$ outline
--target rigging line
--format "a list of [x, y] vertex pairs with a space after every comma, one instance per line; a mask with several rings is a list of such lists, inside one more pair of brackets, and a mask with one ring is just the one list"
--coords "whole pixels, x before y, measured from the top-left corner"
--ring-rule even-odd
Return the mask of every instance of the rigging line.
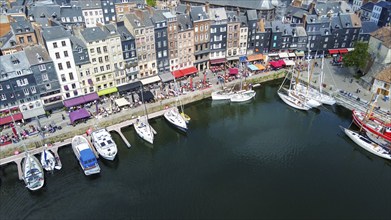
[[333, 76], [332, 76], [330, 68], [327, 64], [326, 66], [329, 71], [328, 71], [330, 75], [335, 87], [337, 86]]

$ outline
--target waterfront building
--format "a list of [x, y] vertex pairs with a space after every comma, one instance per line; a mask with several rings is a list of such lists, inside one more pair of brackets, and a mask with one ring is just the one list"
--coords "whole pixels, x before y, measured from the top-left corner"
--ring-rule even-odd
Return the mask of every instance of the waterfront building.
[[156, 55], [154, 31], [154, 26], [150, 18], [150, 14], [148, 12], [139, 10], [135, 10], [133, 14], [126, 14], [124, 20], [124, 25], [135, 38], [136, 40], [136, 46], [138, 59], [139, 71], [138, 78], [141, 78], [158, 75], [157, 74]]
[[[110, 24], [103, 26], [103, 31], [105, 31], [107, 35], [106, 39], [108, 48], [110, 48], [110, 50], [108, 50], [110, 59], [109, 58], [110, 63], [110, 67], [111, 66], [114, 73], [115, 84], [113, 85], [118, 85], [122, 84], [127, 83], [127, 75], [125, 69], [123, 58], [122, 47], [120, 36], [118, 32], [115, 24]], [[98, 91], [100, 90], [98, 85]], [[106, 68], [107, 70], [107, 66], [106, 64]]]
[[[159, 10], [151, 10], [152, 15], [151, 19], [154, 25], [155, 42], [156, 52], [155, 51], [156, 57], [157, 67], [158, 73], [161, 73], [170, 71], [168, 48], [167, 42], [168, 40], [168, 29], [172, 27], [172, 24], [176, 22], [176, 17], [169, 12], [163, 12]], [[167, 25], [170, 24], [171, 22], [171, 25]]]
[[248, 33], [247, 53], [249, 55], [253, 54], [255, 51], [256, 40], [259, 41], [259, 36], [257, 40], [256, 38], [256, 35], [258, 19], [258, 14], [257, 16], [256, 10], [247, 10], [245, 14], [247, 19]]
[[382, 27], [391, 24], [391, 2], [387, 1], [380, 1], [374, 5], [370, 20], [376, 22], [379, 27]]
[[[354, 43], [358, 38], [359, 33], [361, 28], [361, 21], [357, 15], [352, 13], [346, 13], [331, 17], [330, 23], [330, 27], [331, 33], [333, 37], [332, 41], [329, 41], [328, 48], [331, 49], [341, 49], [352, 48], [354, 47]], [[346, 52], [348, 51], [343, 51]]]
[[115, 11], [117, 19], [117, 21], [121, 21], [124, 19], [124, 15], [129, 13], [135, 9], [142, 9], [144, 8], [145, 0], [112, 0], [114, 1]]
[[[208, 10], [210, 21], [210, 66], [215, 65], [222, 66], [220, 65], [225, 65], [226, 61], [227, 39], [227, 21], [228, 21], [226, 12], [224, 8], [211, 8]], [[207, 35], [203, 36], [201, 34], [200, 41], [203, 37], [207, 38]]]
[[261, 18], [256, 24], [255, 35], [254, 33], [252, 37], [256, 38], [255, 39], [254, 50], [253, 54], [265, 53], [269, 53], [269, 52], [271, 46], [270, 41], [271, 43], [271, 37], [272, 29], [271, 22], [267, 21], [263, 18]]
[[256, 13], [263, 17], [267, 20], [274, 20], [276, 13], [276, 7], [280, 2], [277, 0], [261, 0], [257, 1], [251, 0], [229, 1], [213, 0], [182, 0], [181, 2], [185, 4], [189, 4], [192, 6], [199, 6], [208, 5], [212, 8], [219, 8], [223, 7], [228, 11], [235, 11], [238, 9], [243, 13], [247, 11], [252, 9], [256, 11]]
[[24, 17], [14, 17], [11, 21], [10, 26], [11, 24], [11, 30], [15, 37], [16, 41], [15, 41], [18, 46], [22, 49], [27, 46], [37, 45], [37, 40], [34, 29], [33, 28], [30, 22]]
[[102, 11], [101, 1], [99, 0], [81, 0], [83, 1], [78, 1], [77, 4], [81, 7], [85, 22], [85, 26], [88, 28], [89, 27], [95, 27], [99, 24], [104, 24], [103, 9]]
[[368, 50], [370, 54], [374, 57], [376, 62], [383, 64], [390, 64], [391, 62], [391, 27], [383, 27], [372, 33], [369, 42], [369, 48]]
[[194, 46], [194, 32], [193, 25], [190, 18], [187, 14], [180, 14], [182, 15], [177, 15], [178, 29], [177, 27], [178, 33], [178, 61], [179, 67], [180, 69], [189, 68], [193, 67], [195, 59], [194, 52], [195, 51]]
[[80, 85], [82, 93], [79, 95], [82, 95], [90, 93], [95, 91], [94, 84], [91, 73], [94, 66], [90, 61], [89, 56], [88, 49], [85, 43], [77, 36], [72, 35], [70, 38], [74, 60], [75, 61], [76, 71], [78, 75]]
[[116, 20], [116, 14], [114, 2], [113, 0], [100, 0], [101, 2], [102, 9], [103, 13], [104, 21], [105, 24], [109, 24], [111, 22], [115, 22]]
[[352, 4], [352, 8], [353, 12], [359, 11], [363, 5], [367, 4], [367, 3], [371, 1], [367, 0], [353, 0]]
[[282, 23], [281, 21], [273, 21], [271, 22], [272, 28], [271, 38], [270, 49], [269, 53], [270, 52], [278, 53], [281, 50], [285, 50], [290, 48], [291, 46], [293, 35], [293, 30], [289, 24]]
[[[23, 115], [20, 110], [23, 105], [23, 111], [28, 111], [31, 106], [31, 110], [38, 109], [44, 111], [33, 72], [30, 67], [30, 64], [24, 51], [19, 51], [11, 54], [0, 56], [0, 110], [4, 111], [16, 109], [19, 114], [14, 117], [20, 121], [23, 117]], [[11, 117], [11, 120], [1, 120], [2, 124], [13, 122]]]
[[127, 76], [127, 82], [133, 81], [137, 79], [138, 71], [138, 64], [136, 47], [135, 43], [135, 39], [134, 37], [124, 25], [123, 21], [119, 22], [117, 22], [117, 30], [120, 35], [122, 48], [124, 65], [123, 65], [125, 72]]
[[359, 12], [360, 16], [360, 19], [363, 21], [370, 21], [370, 20], [372, 16], [373, 6], [374, 8], [375, 3], [371, 2], [367, 2], [366, 4], [362, 5]]
[[239, 51], [238, 53], [240, 57], [248, 55], [247, 54], [247, 48], [248, 36], [248, 32], [247, 17], [242, 14], [239, 15], [240, 23], [240, 28], [239, 45]]
[[43, 39], [46, 48], [50, 56], [54, 63], [58, 78], [59, 78], [61, 87], [61, 92], [63, 96], [63, 100], [71, 98], [77, 96], [81, 93], [80, 86], [75, 64], [72, 50], [72, 46], [70, 40], [71, 33], [60, 26], [55, 26], [51, 27], [43, 28], [42, 35]]
[[[37, 95], [39, 95], [41, 101], [38, 102], [34, 101], [28, 102], [24, 102], [25, 106], [21, 106], [22, 114], [23, 112], [24, 119], [34, 117], [45, 113], [43, 110], [49, 111], [55, 109], [62, 108], [62, 96], [60, 87], [60, 83], [55, 68], [54, 64], [48, 53], [45, 48], [41, 45], [36, 45], [24, 48], [25, 53], [32, 72], [35, 79]], [[35, 111], [28, 112], [33, 109]], [[43, 102], [43, 109], [41, 107]], [[31, 106], [36, 106], [32, 108]]]
[[[319, 17], [315, 15], [310, 15], [304, 14], [302, 18], [302, 23], [305, 29], [308, 36], [308, 39], [310, 43], [310, 50], [313, 51], [320, 51], [318, 52], [327, 51], [328, 49], [328, 45], [331, 40], [331, 33], [329, 29], [330, 23], [330, 19], [327, 17]], [[307, 50], [306, 48], [305, 51]]]
[[[168, 45], [162, 44], [164, 43], [163, 41], [161, 45], [158, 41], [157, 46], [157, 48], [163, 47], [164, 48], [168, 48], [169, 64], [169, 70], [172, 71], [178, 70], [180, 69], [178, 56], [178, 32], [177, 28], [178, 28], [177, 16], [174, 15], [170, 12], [165, 12], [163, 14], [166, 19], [167, 19], [167, 23], [168, 29], [167, 27], [167, 32], [168, 38], [167, 36]], [[160, 54], [163, 55], [165, 54]]]
[[[93, 67], [92, 72], [92, 83], [95, 89], [94, 90], [100, 95], [104, 95], [115, 92], [115, 87], [117, 82], [121, 83], [120, 74], [119, 70], [116, 70], [120, 67], [119, 62], [122, 62], [122, 51], [119, 36], [116, 31], [112, 29], [108, 30], [104, 29], [109, 25], [107, 25], [102, 28], [98, 27], [87, 28], [81, 31], [80, 32], [80, 37], [85, 43], [88, 49], [89, 53], [89, 58], [91, 63]], [[116, 77], [118, 74], [118, 78]]]
[[194, 32], [194, 37], [195, 53], [194, 51], [195, 59], [194, 65], [200, 72], [209, 68], [209, 58], [210, 40], [209, 36], [210, 28], [210, 21], [208, 13], [208, 8], [206, 5], [205, 8], [199, 6], [195, 7], [190, 7], [190, 16], [193, 22]]
[[388, 97], [388, 101], [389, 100], [391, 92], [391, 66], [388, 66], [380, 72], [376, 74], [374, 78], [374, 82], [371, 89], [371, 92], [383, 95], [383, 99], [384, 97]]
[[238, 64], [239, 59], [240, 43], [239, 45], [240, 37], [240, 23], [239, 11], [235, 12], [231, 11], [232, 12], [227, 12], [227, 42], [226, 57], [231, 66], [234, 65]]

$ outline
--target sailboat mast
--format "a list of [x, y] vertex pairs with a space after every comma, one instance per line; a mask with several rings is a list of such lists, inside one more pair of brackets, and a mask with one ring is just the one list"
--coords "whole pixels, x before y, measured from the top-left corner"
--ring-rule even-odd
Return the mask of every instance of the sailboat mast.
[[144, 107], [144, 113], [148, 121], [148, 115], [146, 105], [144, 101], [143, 92], [143, 87], [141, 86], [140, 85], [141, 89], [141, 96]]
[[[12, 113], [8, 105], [7, 106], [9, 112], [10, 112], [13, 123], [13, 125], [17, 133], [19, 132], [17, 129], [15, 121]], [[26, 153], [27, 153], [27, 148], [24, 142], [22, 142], [22, 146], [23, 146]]]
[[323, 69], [324, 67], [324, 51], [322, 57], [321, 69], [320, 80], [319, 85], [319, 89], [320, 93], [322, 93], [323, 79], [324, 81], [323, 77], [324, 73]]

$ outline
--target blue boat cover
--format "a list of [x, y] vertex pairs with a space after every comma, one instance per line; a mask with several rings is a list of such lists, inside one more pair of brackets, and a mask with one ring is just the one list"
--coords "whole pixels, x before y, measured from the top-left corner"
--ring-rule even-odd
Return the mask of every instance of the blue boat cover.
[[96, 162], [96, 158], [91, 149], [85, 149], [80, 152], [80, 161], [84, 167], [87, 167], [94, 166]]

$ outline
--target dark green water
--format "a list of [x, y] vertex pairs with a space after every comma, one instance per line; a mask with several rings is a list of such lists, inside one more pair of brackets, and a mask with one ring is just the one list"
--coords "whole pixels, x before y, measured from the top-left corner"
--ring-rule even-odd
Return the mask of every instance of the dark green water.
[[358, 147], [339, 130], [338, 125], [348, 126], [351, 121], [350, 112], [340, 107], [325, 108], [315, 111], [303, 112], [294, 110], [283, 103], [275, 93], [279, 85], [265, 85], [257, 90], [256, 100], [246, 104], [215, 103], [208, 99], [185, 107], [186, 111], [192, 118], [189, 134], [183, 135], [174, 129], [162, 118], [152, 120], [152, 125], [158, 133], [153, 147], [141, 141], [132, 128], [125, 129], [125, 133], [133, 147], [128, 150], [121, 141], [118, 135], [114, 135], [120, 150], [114, 162], [100, 160], [101, 174], [93, 177], [85, 177], [72, 152], [70, 147], [61, 149], [60, 154], [63, 164], [63, 169], [52, 174], [47, 174], [45, 187], [40, 192], [29, 192], [17, 178], [16, 166], [10, 165], [3, 168], [0, 172], [2, 183], [0, 187], [0, 219], [197, 219], [391, 219], [391, 163], [376, 157]]

